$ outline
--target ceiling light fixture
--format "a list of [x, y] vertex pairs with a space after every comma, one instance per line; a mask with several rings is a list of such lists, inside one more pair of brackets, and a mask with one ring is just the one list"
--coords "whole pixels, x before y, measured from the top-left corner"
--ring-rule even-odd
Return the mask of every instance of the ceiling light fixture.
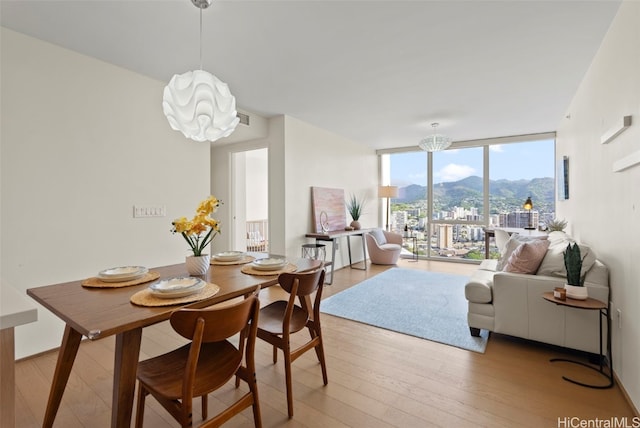
[[432, 123], [431, 125], [434, 130], [434, 134], [427, 137], [419, 142], [419, 147], [423, 150], [428, 152], [441, 151], [446, 149], [451, 146], [452, 142], [450, 138], [446, 136], [440, 134], [436, 134], [436, 129], [439, 124], [437, 123]]
[[235, 97], [231, 94], [228, 85], [210, 73], [202, 70], [202, 10], [208, 8], [211, 4], [211, 0], [191, 0], [194, 5], [200, 9], [200, 70], [190, 71], [180, 75], [174, 75], [164, 90], [162, 104], [164, 113], [167, 118], [172, 129], [182, 132], [185, 137], [199, 142], [208, 141], [213, 142], [221, 138], [229, 136], [235, 129], [239, 121], [237, 115]]

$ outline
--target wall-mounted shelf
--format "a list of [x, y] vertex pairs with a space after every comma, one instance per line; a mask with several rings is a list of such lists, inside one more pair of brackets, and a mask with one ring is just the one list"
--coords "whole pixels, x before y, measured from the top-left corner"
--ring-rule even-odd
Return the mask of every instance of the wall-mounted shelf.
[[601, 144], [606, 144], [610, 142], [627, 129], [631, 124], [631, 120], [632, 116], [628, 115], [630, 116], [625, 116], [621, 118], [618, 122], [601, 137]]
[[640, 151], [637, 151], [613, 163], [613, 172], [620, 172], [633, 166], [640, 163]]

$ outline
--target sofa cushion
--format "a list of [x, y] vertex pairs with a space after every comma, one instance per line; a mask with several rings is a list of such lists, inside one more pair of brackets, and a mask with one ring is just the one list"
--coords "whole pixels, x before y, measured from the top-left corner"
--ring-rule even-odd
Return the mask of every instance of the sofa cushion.
[[[575, 242], [571, 237], [564, 232], [560, 231], [553, 231], [548, 235], [549, 247], [541, 264], [537, 271], [537, 275], [553, 276], [562, 277], [566, 277], [566, 270], [564, 264], [564, 252], [569, 244]], [[584, 277], [594, 264], [596, 259], [595, 253], [587, 246], [582, 244], [578, 244], [583, 262], [581, 273], [581, 277]]]
[[512, 253], [502, 271], [517, 273], [530, 274], [535, 274], [544, 258], [550, 241], [537, 239], [530, 242], [522, 242]]
[[478, 268], [480, 270], [490, 271], [494, 272], [497, 270], [497, 266], [499, 262], [499, 260], [495, 259], [485, 259], [483, 260], [482, 260]]
[[477, 270], [470, 278], [465, 287], [465, 297], [469, 302], [482, 303], [488, 303], [492, 302], [493, 271]]
[[382, 250], [389, 251], [397, 251], [401, 250], [402, 247], [401, 246], [397, 244], [386, 243], [379, 246]]
[[375, 239], [378, 244], [378, 245], [382, 245], [386, 243], [386, 238], [382, 230], [383, 229], [374, 229], [370, 231], [370, 233]]
[[537, 240], [545, 240], [544, 237], [533, 237], [525, 236], [514, 233], [510, 237], [506, 244], [505, 244], [503, 252], [496, 267], [496, 271], [502, 271], [506, 265], [509, 258], [514, 251], [524, 242], [531, 242]]

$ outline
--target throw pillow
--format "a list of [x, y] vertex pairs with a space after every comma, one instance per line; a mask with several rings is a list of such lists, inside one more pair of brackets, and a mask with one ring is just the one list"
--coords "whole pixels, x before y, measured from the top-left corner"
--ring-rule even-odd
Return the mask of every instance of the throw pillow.
[[[564, 232], [558, 231], [552, 231], [548, 237], [550, 244], [545, 256], [538, 270], [537, 275], [566, 277], [566, 270], [564, 264], [564, 252], [569, 244], [576, 241]], [[584, 277], [594, 264], [596, 259], [595, 253], [588, 246], [578, 243], [583, 261], [581, 276]]]
[[372, 234], [378, 244], [378, 245], [382, 245], [386, 243], [386, 238], [382, 230], [380, 229], [373, 229], [370, 233]]
[[504, 267], [503, 271], [516, 273], [531, 274], [535, 274], [544, 258], [550, 243], [546, 240], [537, 239], [530, 242], [523, 242], [513, 251]]
[[496, 270], [501, 271], [506, 265], [509, 258], [519, 245], [525, 242], [531, 242], [541, 240], [545, 240], [544, 237], [530, 237], [513, 233], [505, 245], [502, 253], [496, 268]]

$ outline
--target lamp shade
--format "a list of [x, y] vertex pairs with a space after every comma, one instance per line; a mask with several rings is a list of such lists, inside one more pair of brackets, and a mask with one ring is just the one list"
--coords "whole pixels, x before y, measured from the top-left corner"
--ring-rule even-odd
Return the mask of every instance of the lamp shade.
[[446, 149], [450, 147], [452, 143], [450, 138], [440, 134], [434, 134], [424, 139], [419, 142], [419, 146], [422, 150], [430, 152], [437, 151], [441, 151]]
[[527, 210], [531, 210], [533, 208], [533, 204], [530, 196], [529, 196], [523, 205], [523, 209]]
[[164, 90], [163, 97], [163, 111], [172, 129], [179, 131], [186, 137], [199, 142], [208, 141], [212, 142], [230, 135], [235, 129], [240, 120], [237, 116], [235, 97], [231, 93], [227, 84], [221, 81], [213, 75], [203, 70], [197, 70], [178, 75], [174, 75]]
[[396, 186], [386, 185], [388, 186], [380, 186], [379, 189], [379, 197], [382, 198], [394, 198], [398, 197], [398, 187]]

